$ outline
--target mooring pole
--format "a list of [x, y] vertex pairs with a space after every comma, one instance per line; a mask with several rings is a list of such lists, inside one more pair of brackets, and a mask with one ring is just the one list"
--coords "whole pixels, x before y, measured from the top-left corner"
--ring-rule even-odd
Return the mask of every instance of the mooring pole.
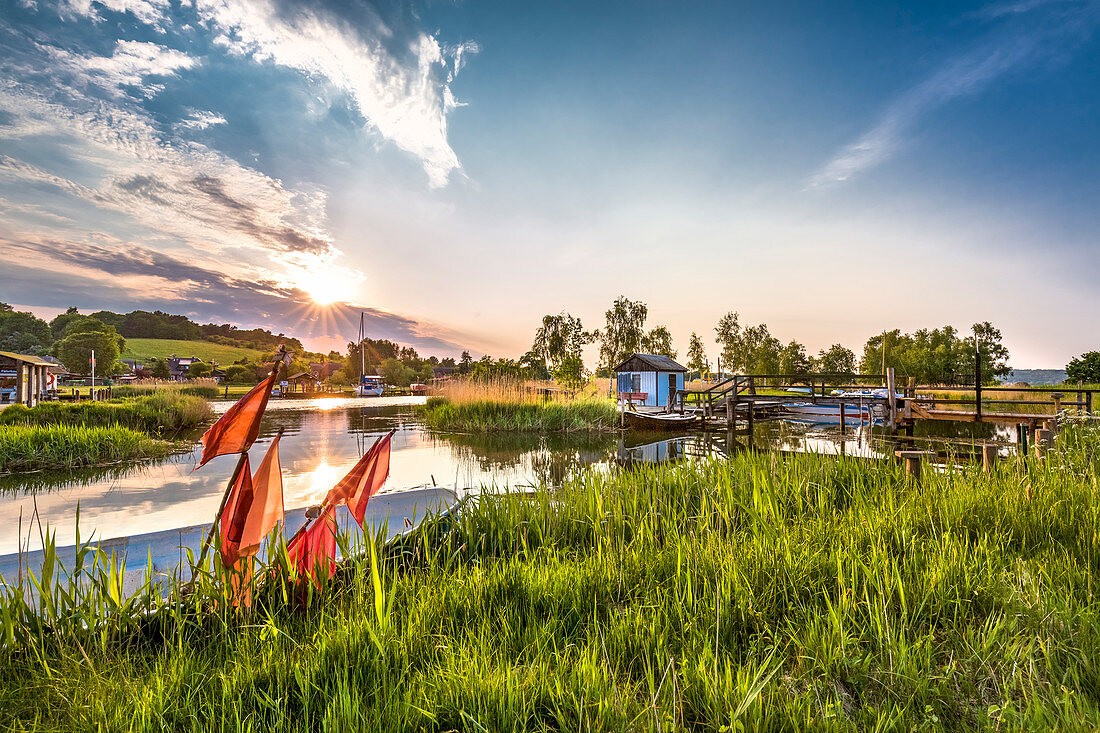
[[982, 460], [983, 470], [986, 472], [991, 472], [994, 470], [998, 455], [998, 450], [996, 444], [986, 444], [982, 446]]
[[975, 383], [976, 405], [976, 422], [982, 422], [982, 386], [981, 357], [979, 341], [977, 330], [975, 328]]

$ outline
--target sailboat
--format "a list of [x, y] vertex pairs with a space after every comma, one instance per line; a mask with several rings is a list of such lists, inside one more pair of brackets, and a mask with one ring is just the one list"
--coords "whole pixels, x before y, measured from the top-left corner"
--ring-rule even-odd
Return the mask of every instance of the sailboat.
[[361, 377], [360, 384], [355, 387], [355, 395], [358, 397], [377, 397], [383, 395], [384, 387], [382, 377], [377, 375], [365, 375], [365, 350], [364, 346], [365, 336], [365, 314], [361, 312], [358, 343], [361, 360]]

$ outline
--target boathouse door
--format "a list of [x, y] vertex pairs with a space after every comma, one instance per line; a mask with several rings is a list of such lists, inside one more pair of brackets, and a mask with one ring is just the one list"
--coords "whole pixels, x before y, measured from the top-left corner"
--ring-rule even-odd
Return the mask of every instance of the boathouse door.
[[668, 373], [668, 395], [666, 403], [670, 407], [675, 404], [675, 400], [677, 388], [677, 375], [674, 373]]

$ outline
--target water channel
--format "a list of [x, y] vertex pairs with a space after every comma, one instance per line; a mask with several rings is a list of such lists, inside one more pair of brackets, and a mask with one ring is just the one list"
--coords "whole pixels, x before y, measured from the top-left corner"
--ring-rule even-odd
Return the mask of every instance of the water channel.
[[[423, 397], [384, 397], [368, 399], [273, 400], [264, 418], [258, 443], [251, 453], [256, 466], [276, 432], [284, 430], [280, 453], [287, 512], [317, 504], [377, 437], [395, 428], [388, 491], [397, 492], [435, 485], [462, 493], [558, 484], [587, 465], [610, 471], [637, 463], [731, 454], [750, 445], [759, 449], [844, 454], [873, 458], [891, 454], [898, 439], [881, 427], [850, 427], [842, 434], [838, 425], [820, 425], [783, 421], [758, 422], [751, 437], [720, 432], [677, 434], [616, 433], [599, 435], [477, 434], [437, 433], [424, 428], [413, 409]], [[39, 549], [37, 520], [55, 532], [58, 547], [73, 543], [78, 506], [81, 536], [107, 539], [207, 523], [212, 519], [235, 463], [234, 456], [221, 456], [197, 471], [199, 448], [197, 441], [192, 451], [156, 462], [77, 471], [0, 476], [0, 555], [17, 552], [22, 536], [24, 547]], [[984, 424], [946, 423], [918, 427], [917, 439], [934, 448], [937, 441], [999, 440], [1007, 446], [1008, 433]], [[223, 412], [231, 402], [215, 402], [215, 411]], [[31, 517], [38, 513], [32, 532]]]

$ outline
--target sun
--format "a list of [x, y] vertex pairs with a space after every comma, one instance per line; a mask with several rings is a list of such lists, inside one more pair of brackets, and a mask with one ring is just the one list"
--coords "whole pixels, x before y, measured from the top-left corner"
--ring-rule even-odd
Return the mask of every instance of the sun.
[[336, 268], [325, 266], [314, 269], [305, 269], [294, 276], [292, 285], [307, 295], [314, 305], [327, 306], [354, 297], [355, 286], [359, 283]]

